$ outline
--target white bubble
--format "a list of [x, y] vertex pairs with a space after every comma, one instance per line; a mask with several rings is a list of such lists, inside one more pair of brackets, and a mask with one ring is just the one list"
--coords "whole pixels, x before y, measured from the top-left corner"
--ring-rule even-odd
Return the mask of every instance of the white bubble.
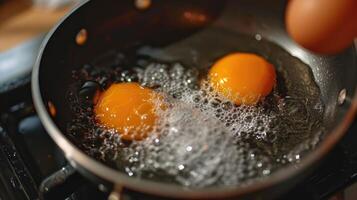
[[190, 152], [191, 150], [192, 152], [192, 146], [187, 146], [186, 149], [186, 151]]
[[178, 168], [180, 170], [182, 170], [186, 167], [183, 165], [179, 165]]

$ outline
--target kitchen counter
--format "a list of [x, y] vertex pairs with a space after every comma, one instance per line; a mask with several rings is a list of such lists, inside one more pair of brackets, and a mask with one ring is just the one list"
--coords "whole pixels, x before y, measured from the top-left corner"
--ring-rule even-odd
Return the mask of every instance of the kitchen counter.
[[36, 37], [50, 30], [53, 25], [59, 21], [70, 9], [70, 7], [66, 7], [54, 10], [42, 8], [42, 7], [31, 6], [21, 1], [14, 1], [19, 3], [14, 5], [11, 0], [9, 3], [4, 3], [0, 5], [0, 13], [2, 13], [0, 16], [0, 53], [4, 52]]

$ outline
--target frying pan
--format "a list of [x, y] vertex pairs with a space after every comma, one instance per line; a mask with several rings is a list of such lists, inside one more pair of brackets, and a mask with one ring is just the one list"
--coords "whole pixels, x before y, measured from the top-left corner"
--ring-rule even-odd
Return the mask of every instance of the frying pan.
[[[325, 56], [317, 55], [301, 48], [288, 37], [284, 29], [284, 10], [286, 1], [239, 0], [224, 0], [220, 1], [212, 0], [151, 0], [149, 8], [142, 8], [136, 4], [141, 1], [125, 0], [108, 0], [106, 1], [89, 1], [82, 4], [72, 12], [49, 33], [43, 45], [32, 74], [32, 90], [34, 103], [41, 121], [52, 138], [62, 150], [71, 165], [84, 176], [112, 191], [110, 198], [119, 199], [123, 188], [157, 196], [183, 199], [232, 199], [245, 198], [252, 199], [273, 198], [292, 187], [300, 180], [308, 175], [312, 170], [342, 136], [353, 119], [357, 106], [357, 84], [356, 43], [339, 55], [333, 56]], [[73, 70], [90, 61], [90, 59], [111, 49], [126, 49], [144, 42], [159, 46], [166, 46], [186, 38], [210, 26], [219, 26], [236, 33], [262, 37], [277, 44], [291, 54], [310, 66], [317, 84], [321, 91], [321, 99], [325, 106], [324, 119], [328, 130], [323, 139], [317, 147], [302, 159], [299, 165], [289, 165], [277, 171], [267, 178], [258, 181], [253, 184], [204, 189], [189, 189], [174, 185], [147, 180], [142, 180], [128, 176], [107, 166], [85, 154], [66, 137], [66, 125], [71, 118], [70, 108], [65, 98], [68, 87], [71, 81], [71, 74]], [[195, 18], [183, 18], [185, 12], [198, 13], [205, 20], [195, 20]], [[55, 107], [57, 112], [55, 117], [50, 116], [49, 101]], [[85, 38], [77, 38], [80, 31], [80, 36]]]

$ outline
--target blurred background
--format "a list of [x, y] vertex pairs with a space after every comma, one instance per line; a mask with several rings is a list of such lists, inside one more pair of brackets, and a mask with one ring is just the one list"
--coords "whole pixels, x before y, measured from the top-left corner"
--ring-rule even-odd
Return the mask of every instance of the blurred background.
[[2, 52], [31, 39], [38, 36], [43, 33], [49, 30], [74, 4], [80, 0], [9, 0], [0, 0], [0, 52]]
[[28, 75], [31, 71], [32, 65], [37, 55], [39, 47], [46, 33], [74, 6], [80, 2], [80, 0], [0, 0], [0, 87], [0, 91], [8, 89], [9, 85], [13, 85], [19, 79], [21, 79]]

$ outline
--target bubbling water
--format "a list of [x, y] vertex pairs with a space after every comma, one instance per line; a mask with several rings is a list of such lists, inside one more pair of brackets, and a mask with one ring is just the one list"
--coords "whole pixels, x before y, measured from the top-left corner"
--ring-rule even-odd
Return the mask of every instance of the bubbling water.
[[[113, 130], [108, 130], [97, 123], [92, 109], [93, 105], [83, 104], [73, 91], [69, 96], [75, 114], [73, 122], [69, 126], [68, 132], [77, 144], [89, 154], [102, 161], [107, 163], [130, 176], [166, 182], [174, 183], [192, 188], [201, 188], [215, 186], [236, 185], [246, 183], [269, 175], [285, 164], [298, 162], [306, 151], [310, 150], [318, 143], [320, 134], [316, 133], [321, 125], [321, 115], [323, 107], [320, 101], [312, 101], [292, 93], [281, 94], [278, 87], [263, 101], [255, 106], [235, 105], [228, 100], [216, 94], [202, 75], [196, 68], [186, 68], [179, 62], [167, 63], [151, 59], [139, 61], [145, 66], [134, 67], [130, 70], [118, 68], [114, 70], [106, 67], [98, 68], [82, 69], [74, 73], [77, 80], [89, 80], [97, 82], [105, 88], [113, 82], [126, 82], [137, 81], [142, 85], [153, 89], [162, 94], [167, 108], [162, 109], [162, 100], [154, 100], [158, 121], [149, 137], [142, 141], [125, 141], [120, 139], [120, 134]], [[93, 89], [98, 89], [97, 84], [82, 84], [85, 85], [94, 85]], [[277, 74], [285, 74], [279, 70]], [[86, 92], [91, 95], [96, 92]], [[284, 76], [285, 81], [290, 80]]]
[[[190, 187], [206, 187], [214, 185], [236, 185], [250, 179], [269, 175], [273, 169], [273, 157], [265, 149], [261, 149], [256, 143], [274, 143], [278, 136], [275, 125], [279, 118], [278, 113], [264, 109], [263, 105], [255, 106], [236, 106], [229, 101], [217, 95], [205, 80], [198, 84], [198, 73], [190, 69], [186, 69], [178, 63], [169, 66], [157, 63], [152, 63], [143, 71], [139, 72], [140, 81], [147, 87], [157, 87], [157, 91], [161, 92], [166, 95], [170, 108], [163, 110], [157, 105], [157, 112], [160, 120], [153, 131], [155, 134], [143, 142], [134, 142], [119, 155], [131, 164], [124, 169], [130, 175], [135, 176], [153, 177], [158, 171], [173, 178], [177, 183]], [[276, 106], [281, 106], [282, 100]]]

